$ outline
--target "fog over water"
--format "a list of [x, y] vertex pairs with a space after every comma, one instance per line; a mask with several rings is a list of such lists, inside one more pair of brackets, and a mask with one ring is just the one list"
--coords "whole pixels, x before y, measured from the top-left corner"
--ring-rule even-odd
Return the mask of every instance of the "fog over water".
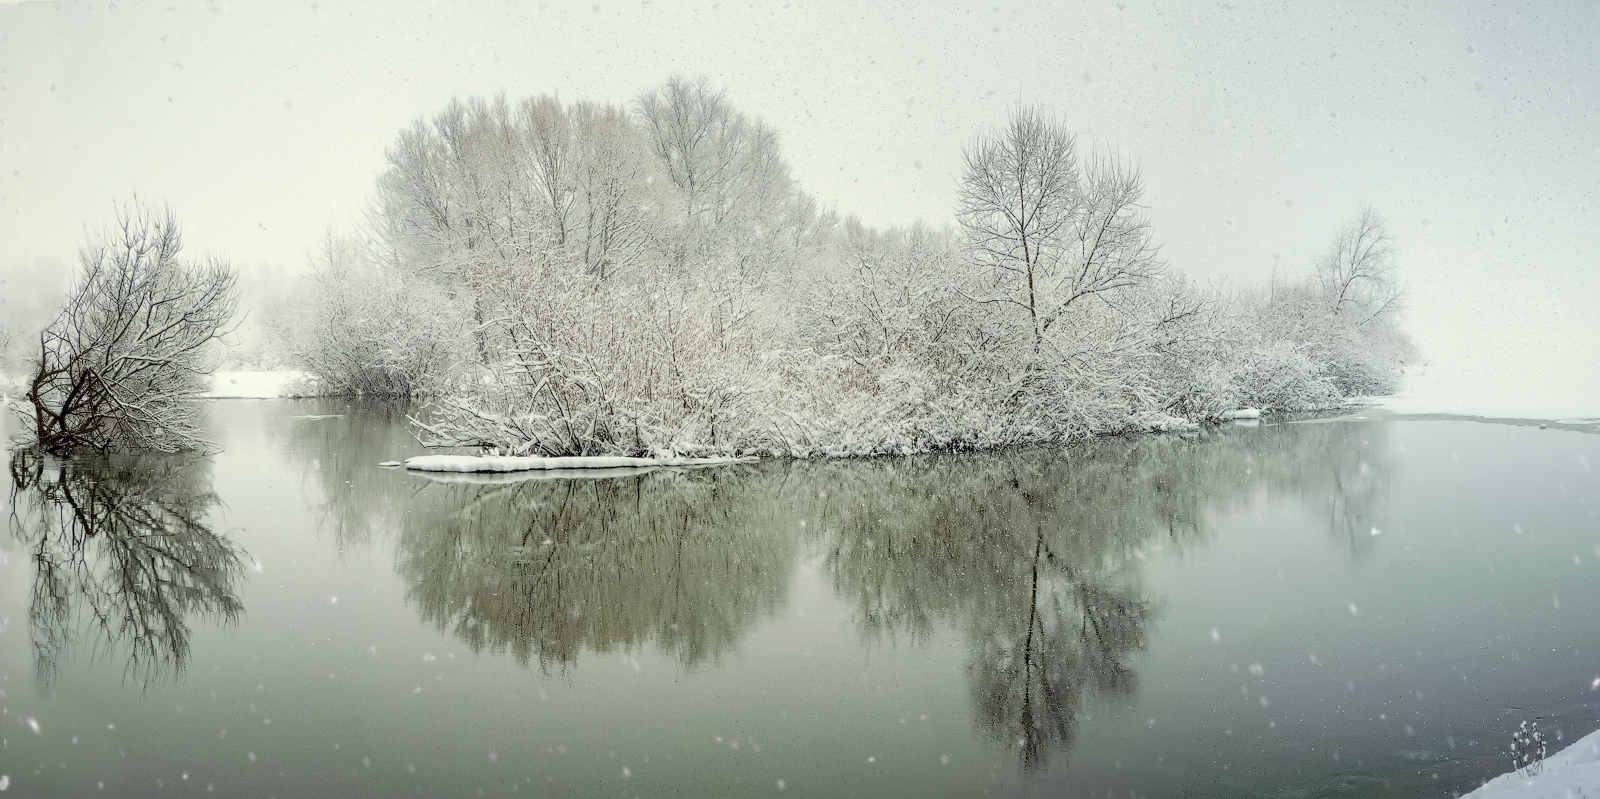
[[413, 2], [376, 7], [0, 2], [0, 268], [70, 264], [86, 224], [99, 225], [129, 192], [172, 202], [187, 223], [191, 249], [224, 253], [241, 267], [298, 270], [324, 228], [357, 222], [396, 130], [457, 94], [559, 95], [623, 103], [674, 73], [706, 76], [779, 132], [795, 175], [821, 201], [873, 224], [952, 221], [962, 146], [1018, 103], [1038, 103], [1066, 117], [1087, 141], [1117, 148], [1143, 167], [1157, 238], [1168, 261], [1199, 279], [1243, 286], [1304, 270], [1364, 200], [1389, 216], [1410, 293], [1410, 326], [1433, 366], [1435, 390], [1539, 400], [1568, 413], [1600, 395], [1600, 367], [1589, 353], [1600, 332], [1590, 308], [1600, 294], [1595, 186], [1599, 184], [1600, 10], [1588, 3], [1472, 3], [1349, 10], [1135, 2], [982, 5], [698, 3], [475, 4], [464, 10]]

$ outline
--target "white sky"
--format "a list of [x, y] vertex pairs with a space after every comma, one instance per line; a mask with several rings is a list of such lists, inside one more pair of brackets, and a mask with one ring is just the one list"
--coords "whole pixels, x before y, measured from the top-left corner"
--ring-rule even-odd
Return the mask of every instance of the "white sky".
[[1165, 258], [1198, 279], [1243, 285], [1304, 269], [1365, 200], [1389, 217], [1411, 293], [1411, 326], [1435, 365], [1522, 392], [1548, 390], [1600, 397], [1600, 3], [1304, 3], [1057, 2], [984, 4], [627, 2], [539, 3], [0, 3], [0, 266], [45, 256], [70, 262], [87, 224], [100, 225], [130, 192], [173, 203], [188, 226], [190, 248], [227, 255], [240, 264], [277, 263], [297, 270], [322, 230], [358, 216], [398, 129], [457, 95], [507, 92], [626, 102], [674, 73], [709, 76], [739, 107], [776, 127], [796, 177], [821, 200], [876, 224], [951, 221], [963, 144], [1021, 100], [1059, 113], [1090, 143], [1117, 148], [1142, 166]]

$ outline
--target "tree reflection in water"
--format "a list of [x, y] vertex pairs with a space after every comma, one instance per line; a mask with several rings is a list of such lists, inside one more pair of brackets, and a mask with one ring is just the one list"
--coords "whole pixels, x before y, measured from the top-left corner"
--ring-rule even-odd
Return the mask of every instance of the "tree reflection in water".
[[690, 666], [730, 651], [744, 634], [783, 604], [799, 541], [756, 518], [769, 500], [742, 469], [691, 472], [663, 471], [601, 479], [524, 479], [505, 483], [430, 483], [407, 502], [398, 567], [423, 618], [452, 631], [475, 651], [509, 651], [524, 665], [536, 659], [541, 667], [573, 664], [584, 647], [598, 653], [652, 642]]
[[480, 651], [507, 651], [523, 663], [569, 668], [585, 648], [599, 652], [653, 644], [690, 666], [718, 658], [783, 604], [802, 545], [815, 546], [837, 594], [856, 607], [856, 622], [866, 638], [916, 641], [942, 627], [960, 630], [967, 641], [970, 687], [978, 726], [1032, 769], [1069, 749], [1090, 699], [1127, 697], [1137, 688], [1136, 664], [1160, 607], [1142, 588], [1140, 561], [1157, 550], [1184, 550], [1211, 541], [1217, 520], [1265, 495], [1290, 498], [1325, 521], [1336, 544], [1355, 559], [1371, 551], [1393, 471], [1382, 425], [1296, 424], [1179, 435], [1099, 439], [1062, 449], [870, 460], [777, 463], [689, 472], [662, 471], [601, 479], [527, 479], [495, 483], [418, 482], [403, 502], [398, 567], [422, 616]]
[[306, 501], [316, 514], [318, 527], [333, 538], [340, 550], [365, 549], [399, 526], [402, 497], [395, 497], [390, 490], [396, 482], [387, 470], [374, 468], [375, 464], [403, 457], [416, 446], [407, 428], [408, 407], [405, 403], [338, 399], [298, 401], [294, 407], [302, 413], [267, 416], [267, 426], [273, 438], [285, 442], [290, 462], [302, 477]]
[[977, 723], [993, 738], [1015, 749], [1026, 768], [1041, 767], [1054, 751], [1070, 748], [1086, 699], [1129, 695], [1137, 685], [1132, 660], [1144, 647], [1158, 607], [1140, 589], [1138, 561], [1162, 547], [1188, 548], [1211, 539], [1214, 520], [1262, 491], [1290, 494], [1329, 518], [1330, 534], [1348, 541], [1352, 557], [1361, 557], [1372, 545], [1367, 527], [1376, 526], [1391, 473], [1383, 428], [1371, 425], [1293, 425], [1201, 435], [1099, 439], [1060, 451], [1039, 451], [794, 467], [812, 474], [795, 482], [825, 486], [824, 535], [827, 567], [841, 596], [853, 597], [864, 634], [922, 636], [940, 619], [965, 630]]
[[35, 570], [30, 608], [30, 625], [38, 679], [48, 686], [73, 648], [86, 649], [95, 657], [125, 658], [125, 677], [148, 686], [164, 676], [182, 671], [189, 650], [191, 621], [208, 617], [233, 623], [243, 610], [236, 591], [241, 573], [240, 553], [206, 524], [206, 514], [218, 501], [211, 489], [208, 460], [200, 456], [89, 456], [66, 461], [43, 458], [30, 451], [17, 451], [11, 457], [13, 535], [28, 547]]

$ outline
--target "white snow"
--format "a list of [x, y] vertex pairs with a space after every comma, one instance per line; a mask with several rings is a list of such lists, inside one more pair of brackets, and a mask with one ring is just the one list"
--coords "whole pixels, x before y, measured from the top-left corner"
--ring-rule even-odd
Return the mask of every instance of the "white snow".
[[1233, 411], [1231, 418], [1235, 420], [1245, 420], [1258, 419], [1262, 416], [1260, 410], [1255, 408], [1244, 408]]
[[218, 371], [213, 374], [213, 388], [200, 396], [214, 399], [231, 398], [262, 399], [307, 396], [306, 388], [310, 382], [308, 373], [292, 370], [275, 371]]
[[1600, 379], [1589, 364], [1554, 365], [1531, 359], [1519, 363], [1486, 358], [1483, 363], [1462, 360], [1417, 367], [1407, 371], [1402, 390], [1394, 396], [1372, 399], [1376, 408], [1403, 415], [1437, 414], [1502, 419], [1544, 420], [1564, 422], [1600, 419]]
[[651, 468], [660, 467], [705, 466], [747, 462], [754, 459], [733, 457], [689, 458], [650, 458], [606, 456], [528, 457], [504, 456], [429, 455], [409, 457], [404, 463], [408, 470], [430, 472], [477, 473], [497, 473], [550, 470]]
[[1507, 772], [1466, 795], [1463, 799], [1505, 799], [1513, 796], [1519, 799], [1567, 799], [1571, 797], [1600, 797], [1600, 730], [1580, 739], [1563, 750], [1546, 759], [1541, 770], [1533, 776], [1524, 776], [1514, 772]]
[[443, 483], [481, 485], [519, 483], [532, 481], [589, 479], [612, 479], [626, 477], [634, 477], [668, 467], [649, 467], [558, 469], [512, 472], [448, 472], [418, 471], [412, 472], [431, 481]]

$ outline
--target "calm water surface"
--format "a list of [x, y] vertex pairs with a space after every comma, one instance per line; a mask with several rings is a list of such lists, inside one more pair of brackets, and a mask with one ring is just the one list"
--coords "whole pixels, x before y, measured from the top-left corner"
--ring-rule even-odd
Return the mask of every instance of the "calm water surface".
[[1600, 435], [1471, 422], [1409, 421], [1267, 425], [1007, 454], [748, 466], [571, 479], [442, 482], [375, 466], [415, 452], [401, 410], [331, 401], [213, 403], [209, 410], [219, 455], [56, 464], [12, 458], [7, 530], [0, 538], [0, 786], [10, 795], [441, 796], [1452, 796], [1503, 770], [1510, 730], [1528, 718], [1568, 741], [1600, 726]]

